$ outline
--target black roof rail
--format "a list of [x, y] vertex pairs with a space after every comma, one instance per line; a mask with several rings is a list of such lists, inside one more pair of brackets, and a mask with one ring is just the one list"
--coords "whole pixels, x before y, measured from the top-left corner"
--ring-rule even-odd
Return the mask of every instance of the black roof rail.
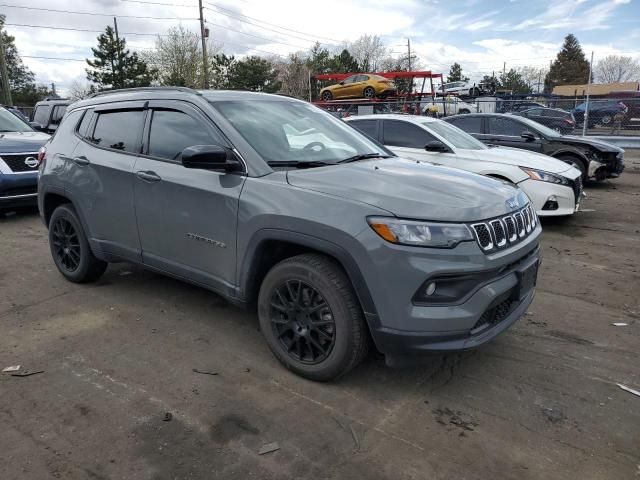
[[93, 98], [99, 96], [110, 94], [121, 93], [147, 91], [177, 91], [199, 95], [203, 95], [199, 91], [186, 87], [157, 86], [159, 87], [141, 87], [118, 89], [112, 89], [100, 91], [89, 95], [85, 98]]
[[70, 99], [66, 98], [65, 98], [57, 96], [47, 96], [41, 101], [66, 101]]

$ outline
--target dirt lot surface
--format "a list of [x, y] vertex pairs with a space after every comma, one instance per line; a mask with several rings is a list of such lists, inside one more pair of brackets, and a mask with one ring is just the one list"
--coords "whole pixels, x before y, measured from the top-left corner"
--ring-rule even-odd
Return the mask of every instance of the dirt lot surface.
[[[374, 356], [336, 384], [317, 384], [299, 378], [284, 370], [265, 347], [254, 315], [237, 309], [207, 291], [124, 264], [113, 265], [98, 283], [82, 287], [63, 281], [50, 260], [45, 229], [34, 211], [0, 217], [0, 367], [17, 364], [45, 372], [23, 378], [0, 373], [0, 479], [290, 479], [609, 479], [640, 479], [640, 398], [617, 387], [618, 382], [640, 390], [640, 155], [628, 156], [628, 170], [620, 179], [589, 187], [583, 211], [569, 219], [545, 221], [542, 245], [544, 256], [536, 299], [527, 315], [494, 342], [474, 353], [431, 358], [426, 365], [406, 370], [391, 370]], [[278, 441], [278, 451], [258, 456], [261, 446]], [[218, 374], [197, 374], [193, 368]]]

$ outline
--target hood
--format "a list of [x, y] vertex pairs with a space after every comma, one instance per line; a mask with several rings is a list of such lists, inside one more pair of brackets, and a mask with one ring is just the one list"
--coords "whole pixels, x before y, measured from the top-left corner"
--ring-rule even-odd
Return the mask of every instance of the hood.
[[575, 136], [571, 135], [565, 135], [560, 138], [554, 139], [555, 142], [559, 141], [568, 140], [567, 145], [575, 145], [577, 144], [592, 147], [602, 152], [614, 152], [619, 153], [624, 151], [623, 149], [605, 141], [597, 139], [586, 137]]
[[490, 178], [459, 170], [397, 157], [387, 159], [369, 160], [339, 165], [300, 170], [287, 171], [287, 180], [291, 185], [365, 203], [385, 210], [399, 217], [437, 221], [472, 222], [508, 213], [513, 210], [506, 203], [517, 198], [517, 209], [527, 202], [527, 196], [515, 186]]
[[462, 154], [466, 157], [508, 165], [519, 166], [535, 169], [557, 174], [565, 172], [573, 167], [562, 161], [545, 155], [511, 147], [495, 147], [485, 150], [469, 150], [457, 149], [455, 154]]
[[26, 132], [0, 132], [0, 155], [3, 153], [27, 153], [36, 152], [49, 140], [50, 135], [44, 133], [33, 131]]

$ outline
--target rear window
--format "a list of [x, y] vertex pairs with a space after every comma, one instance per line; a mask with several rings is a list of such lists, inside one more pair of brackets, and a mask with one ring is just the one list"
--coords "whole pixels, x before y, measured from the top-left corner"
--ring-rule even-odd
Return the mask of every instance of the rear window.
[[101, 147], [108, 148], [131, 153], [140, 153], [141, 137], [143, 125], [144, 112], [141, 110], [124, 110], [120, 111], [102, 112], [98, 114], [94, 131], [90, 139], [91, 142]]

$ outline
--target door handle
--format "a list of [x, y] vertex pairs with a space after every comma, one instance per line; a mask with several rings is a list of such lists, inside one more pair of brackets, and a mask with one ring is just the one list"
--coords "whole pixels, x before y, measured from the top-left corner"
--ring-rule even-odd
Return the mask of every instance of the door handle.
[[155, 172], [151, 171], [136, 171], [136, 176], [141, 179], [148, 182], [156, 182], [161, 180], [161, 177], [156, 174]]
[[84, 166], [89, 165], [90, 161], [84, 156], [77, 156], [79, 157], [74, 157], [72, 160], [74, 163], [80, 166]]

